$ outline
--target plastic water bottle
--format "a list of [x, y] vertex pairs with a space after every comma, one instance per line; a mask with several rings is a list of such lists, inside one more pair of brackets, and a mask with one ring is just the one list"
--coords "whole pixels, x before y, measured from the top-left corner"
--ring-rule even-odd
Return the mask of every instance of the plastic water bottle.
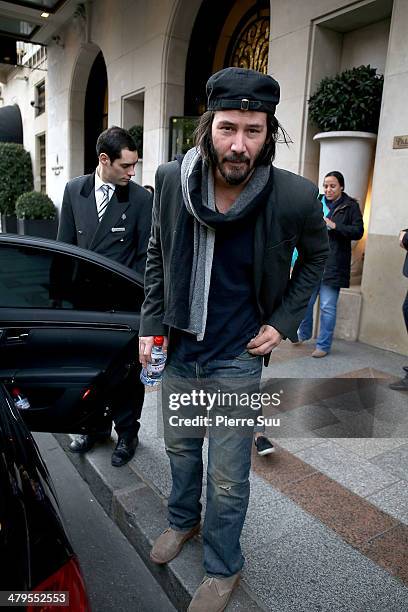
[[20, 410], [25, 410], [30, 409], [30, 404], [28, 398], [23, 394], [19, 388], [15, 387], [14, 386], [11, 391], [15, 406]]
[[146, 368], [143, 368], [140, 375], [140, 379], [143, 384], [147, 386], [157, 386], [161, 381], [163, 372], [167, 356], [163, 350], [164, 336], [154, 336], [154, 344], [151, 353], [151, 362], [148, 363]]

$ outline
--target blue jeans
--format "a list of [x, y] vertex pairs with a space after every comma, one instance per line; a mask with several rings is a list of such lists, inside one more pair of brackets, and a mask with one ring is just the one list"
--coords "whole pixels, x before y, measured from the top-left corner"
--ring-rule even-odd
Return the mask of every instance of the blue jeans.
[[[170, 460], [172, 479], [172, 488], [168, 503], [168, 516], [170, 525], [174, 530], [187, 531], [200, 522], [203, 468], [202, 449], [206, 426], [182, 429], [171, 424], [170, 418], [199, 415], [197, 409], [193, 410], [193, 404], [175, 409], [168, 399], [176, 392], [192, 393], [193, 389], [219, 390], [223, 393], [233, 390], [237, 393], [258, 392], [262, 368], [262, 358], [251, 355], [246, 351], [234, 359], [221, 361], [214, 360], [202, 365], [195, 362], [182, 362], [170, 355], [163, 377], [163, 400], [162, 405], [166, 451]], [[249, 477], [253, 428], [241, 428], [228, 425], [219, 427], [208, 426], [207, 506], [203, 529], [204, 566], [207, 576], [229, 577], [240, 571], [244, 563], [240, 545], [240, 537], [245, 519], [249, 498]], [[224, 413], [230, 417], [245, 416], [256, 419], [257, 413], [247, 406], [222, 406], [218, 403], [211, 411], [202, 409], [206, 417]]]
[[336, 321], [337, 304], [340, 288], [327, 285], [322, 283], [313, 293], [309, 301], [305, 317], [301, 323], [298, 330], [298, 336], [301, 341], [311, 339], [313, 331], [313, 307], [320, 292], [320, 329], [316, 344], [316, 348], [330, 353]]

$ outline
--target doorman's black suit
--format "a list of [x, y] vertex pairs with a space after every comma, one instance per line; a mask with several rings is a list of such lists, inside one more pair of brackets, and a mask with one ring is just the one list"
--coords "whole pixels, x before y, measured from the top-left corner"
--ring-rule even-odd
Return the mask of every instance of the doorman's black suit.
[[[57, 239], [64, 242], [97, 252], [137, 271], [144, 275], [147, 246], [150, 234], [152, 202], [152, 197], [149, 192], [132, 181], [125, 187], [117, 186], [100, 223], [98, 219], [95, 196], [95, 173], [72, 179], [67, 183], [64, 194]], [[140, 366], [136, 365], [129, 372], [125, 383], [121, 385], [111, 402], [113, 417], [118, 435], [130, 439], [136, 435], [140, 427], [139, 420], [144, 398], [144, 387], [139, 379]], [[113, 232], [112, 228], [121, 228]]]

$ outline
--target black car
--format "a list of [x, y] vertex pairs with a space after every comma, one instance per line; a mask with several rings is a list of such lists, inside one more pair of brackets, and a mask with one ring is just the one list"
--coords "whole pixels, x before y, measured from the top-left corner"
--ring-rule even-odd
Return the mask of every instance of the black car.
[[105, 432], [111, 420], [109, 404], [115, 389], [137, 360], [137, 349], [140, 308], [144, 298], [143, 279], [135, 272], [100, 255], [66, 244], [38, 238], [0, 234], [0, 558], [7, 561], [0, 575], [1, 589], [38, 590], [70, 590], [69, 584], [79, 599], [72, 609], [78, 612], [87, 610], [87, 604], [75, 558], [59, 517], [58, 507], [48, 473], [29, 431], [85, 433]]
[[8, 604], [10, 609], [19, 602], [26, 603], [28, 610], [39, 610], [30, 606], [30, 602], [42, 604], [41, 610], [58, 610], [51, 605], [70, 601], [67, 607], [61, 608], [74, 612], [87, 612], [89, 607], [85, 586], [79, 566], [62, 523], [58, 503], [49, 474], [31, 434], [25, 425], [13, 400], [4, 385], [0, 384], [0, 556], [1, 560], [0, 591], [8, 591], [1, 603]]

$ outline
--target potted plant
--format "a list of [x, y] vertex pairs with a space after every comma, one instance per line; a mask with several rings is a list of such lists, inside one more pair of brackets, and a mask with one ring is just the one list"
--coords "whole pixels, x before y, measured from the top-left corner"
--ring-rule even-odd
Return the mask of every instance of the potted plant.
[[143, 158], [143, 126], [141, 125], [134, 125], [128, 130], [134, 141], [137, 149], [138, 154], [141, 159]]
[[20, 234], [55, 239], [57, 232], [57, 210], [51, 199], [45, 194], [34, 191], [30, 191], [19, 196], [16, 203], [16, 211], [18, 222], [18, 233]]
[[309, 116], [321, 131], [313, 137], [320, 142], [319, 185], [321, 185], [325, 174], [332, 170], [340, 170], [346, 179], [348, 193], [357, 199], [363, 209], [366, 196], [380, 114], [383, 85], [383, 76], [379, 75], [373, 67], [363, 65], [323, 79], [309, 101]]
[[135, 168], [135, 179], [137, 183], [142, 183], [143, 164], [143, 125], [134, 125], [128, 130], [133, 139], [135, 143], [139, 158], [138, 162]]
[[33, 189], [33, 177], [31, 159], [30, 155], [21, 144], [0, 142], [0, 208], [2, 232], [17, 233], [17, 222], [15, 210], [16, 199], [23, 193]]

